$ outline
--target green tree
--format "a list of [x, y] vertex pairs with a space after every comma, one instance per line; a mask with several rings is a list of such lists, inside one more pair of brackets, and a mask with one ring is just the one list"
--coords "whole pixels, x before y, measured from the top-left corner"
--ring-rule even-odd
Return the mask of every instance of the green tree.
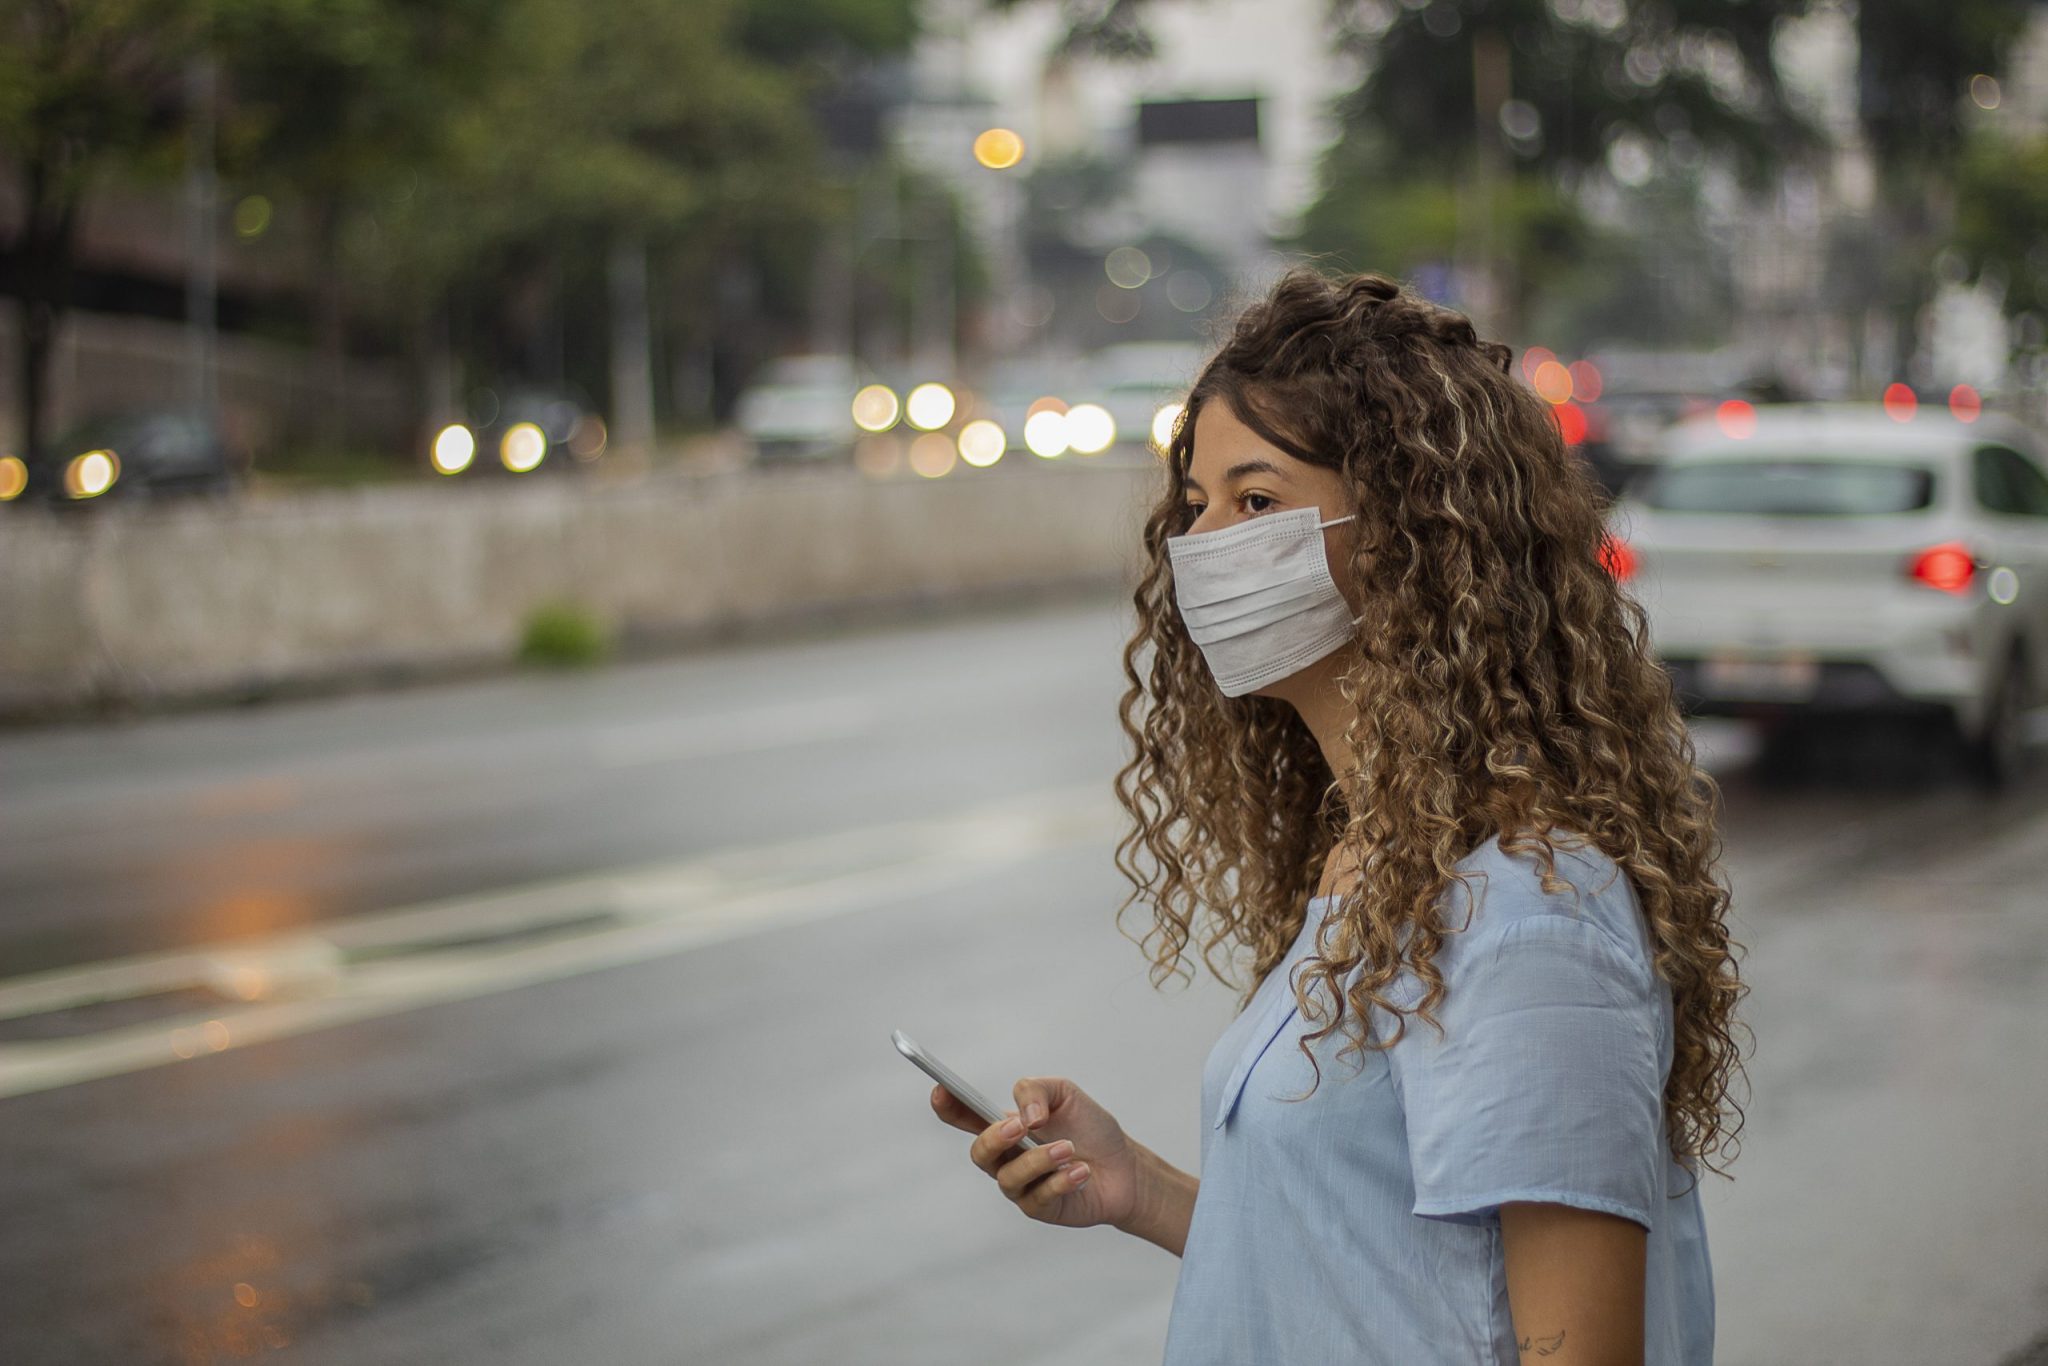
[[70, 303], [81, 213], [96, 182], [116, 167], [140, 165], [167, 151], [181, 126], [185, 65], [198, 27], [194, 6], [182, 0], [18, 0], [0, 14], [0, 152], [12, 166], [21, 218], [7, 250], [18, 302], [17, 389], [19, 437], [24, 458], [35, 459], [43, 434], [49, 361], [59, 326]]
[[2048, 136], [2021, 140], [1983, 132], [1965, 143], [1959, 172], [1955, 244], [1964, 254], [1972, 271], [2004, 282], [2004, 310], [2009, 316], [2048, 315]]
[[456, 151], [452, 131], [463, 110], [506, 74], [503, 27], [508, 8], [497, 0], [213, 0], [212, 46], [221, 61], [231, 116], [224, 121], [223, 162], [229, 174], [258, 183], [299, 208], [311, 225], [313, 333], [325, 381], [322, 428], [337, 432], [347, 424], [346, 367], [352, 280], [359, 274], [343, 251], [351, 230], [387, 188], [438, 175]]
[[[1615, 138], [1630, 134], [1656, 152], [1686, 157], [1695, 149], [1724, 157], [1754, 183], [1766, 178], [1788, 151], [1814, 144], [1815, 133], [1791, 108], [1769, 50], [1775, 23], [1804, 9], [1807, 0], [1655, 0], [1623, 6], [1532, 0], [1433, 0], [1424, 7], [1342, 6], [1338, 41], [1370, 64], [1365, 81], [1343, 107], [1346, 132], [1370, 131], [1392, 169], [1419, 174], [1467, 164], [1475, 154], [1493, 153], [1516, 163], [1573, 176], [1602, 165]], [[1504, 99], [1517, 105], [1503, 117]]]
[[1595, 233], [1553, 175], [1520, 169], [1475, 191], [1446, 176], [1394, 169], [1364, 138], [1346, 138], [1333, 145], [1320, 169], [1321, 188], [1289, 245], [1349, 270], [1371, 270], [1405, 277], [1448, 266], [1464, 220], [1476, 211], [1495, 225], [1495, 249], [1506, 266], [1505, 316], [1524, 320], [1540, 295], [1576, 272]]
[[[719, 346], [760, 346], [758, 312], [773, 318], [801, 317], [815, 234], [851, 212], [850, 194], [828, 182], [812, 100], [846, 68], [907, 43], [914, 30], [910, 0], [778, 0], [767, 9], [733, 0], [505, 0], [494, 47], [499, 74], [455, 112], [445, 163], [430, 180], [381, 206], [378, 259], [362, 263], [396, 300], [453, 295], [457, 313], [486, 315], [526, 284], [538, 289], [554, 312], [586, 312], [605, 295], [602, 265], [620, 245], [646, 252], [658, 302], [656, 324], [691, 340], [716, 331]], [[722, 308], [723, 327], [708, 322]]]
[[1877, 293], [1892, 311], [1899, 347], [1896, 378], [1912, 375], [1918, 319], [1934, 288], [1926, 264], [1957, 228], [1956, 182], [1967, 131], [1962, 117], [1972, 77], [2003, 74], [2012, 43], [2039, 7], [2028, 0], [1867, 0], [1856, 8], [1860, 123], [1878, 169], [1880, 209]]
[[1594, 234], [1581, 220], [1574, 188], [1619, 157], [1644, 172], [1722, 163], [1753, 184], [1817, 143], [1817, 135], [1792, 107], [1769, 53], [1773, 25], [1804, 8], [1805, 0], [1670, 0], [1625, 6], [1531, 0], [1434, 0], [1422, 6], [1337, 6], [1338, 41], [1368, 64], [1364, 81], [1339, 107], [1340, 135], [1320, 167], [1320, 189], [1296, 244], [1375, 268], [1401, 270], [1454, 255], [1500, 280], [1493, 325], [1512, 334], [1536, 302], [1536, 293], [1568, 276]]

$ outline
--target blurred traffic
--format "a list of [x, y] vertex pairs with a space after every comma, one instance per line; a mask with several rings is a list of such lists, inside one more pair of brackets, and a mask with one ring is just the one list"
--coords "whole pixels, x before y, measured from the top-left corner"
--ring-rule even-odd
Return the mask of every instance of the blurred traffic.
[[1242, 304], [1294, 263], [1397, 276], [1503, 343], [1602, 501], [1605, 566], [1636, 600], [1726, 808], [1734, 908], [1760, 1045], [1740, 1183], [1707, 1182], [1725, 1365], [1996, 1366], [2025, 1345], [2048, 1360], [2048, 1194], [2025, 1136], [2046, 1130], [2048, 704], [2048, 5], [2009, 0], [1922, 7], [1816, 0], [1207, 0], [351, 1], [82, 0], [0, 13], [0, 1160], [0, 1363], [98, 1362], [941, 1363], [976, 1349], [1043, 1366], [1156, 1360], [1174, 1266], [1148, 1248], [1042, 1241], [978, 1203], [883, 1034], [900, 1026], [999, 1096], [1010, 1076], [1071, 1070], [1153, 1146], [1193, 1165], [1201, 1058], [1232, 1009], [1222, 986], [1154, 993], [1114, 921], [1130, 557], [1193, 377]]
[[1974, 394], [1959, 386], [1946, 407], [1924, 412], [1902, 385], [1881, 404], [1756, 404], [1730, 399], [1667, 430], [1650, 468], [1615, 509], [1607, 561], [1648, 610], [1655, 647], [1686, 706], [1701, 714], [1787, 716], [1846, 711], [1937, 723], [1939, 742], [1960, 744], [1979, 780], [1995, 789], [2011, 782], [2023, 760], [2025, 714], [2048, 700], [2048, 482], [2041, 439], [2020, 423], [1983, 412]]

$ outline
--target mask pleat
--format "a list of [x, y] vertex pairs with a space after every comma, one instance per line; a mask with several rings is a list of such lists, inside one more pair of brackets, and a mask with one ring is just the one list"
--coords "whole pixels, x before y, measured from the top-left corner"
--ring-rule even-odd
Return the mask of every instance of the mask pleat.
[[1263, 616], [1276, 618], [1288, 615], [1288, 609], [1296, 604], [1318, 598], [1324, 590], [1318, 582], [1297, 580], [1205, 604], [1198, 615], [1199, 625], [1191, 624], [1189, 633], [1198, 640], [1215, 637], [1240, 629], [1251, 619]]
[[1349, 608], [1331, 577], [1320, 529], [1318, 509], [1309, 507], [1261, 517], [1223, 530], [1170, 539], [1168, 543], [1176, 605], [1225, 695], [1237, 696], [1285, 677], [1340, 646], [1354, 629]]

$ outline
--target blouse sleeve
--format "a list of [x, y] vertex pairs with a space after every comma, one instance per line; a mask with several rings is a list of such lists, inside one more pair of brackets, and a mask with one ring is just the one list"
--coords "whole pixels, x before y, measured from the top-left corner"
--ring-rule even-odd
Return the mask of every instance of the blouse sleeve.
[[1617, 1214], [1649, 1227], [1665, 1148], [1657, 997], [1648, 966], [1630, 956], [1598, 924], [1566, 914], [1541, 912], [1512, 919], [1452, 948], [1450, 936], [1438, 960], [1449, 993], [1434, 1009], [1446, 1035], [1412, 1014], [1390, 1059], [1405, 1111], [1416, 1215], [1466, 1224], [1491, 1223], [1503, 1201], [1546, 1201]]

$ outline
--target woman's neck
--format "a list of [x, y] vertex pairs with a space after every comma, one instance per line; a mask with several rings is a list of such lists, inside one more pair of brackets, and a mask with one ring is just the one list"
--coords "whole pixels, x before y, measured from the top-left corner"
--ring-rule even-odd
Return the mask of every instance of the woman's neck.
[[1293, 706], [1314, 738], [1332, 774], [1342, 779], [1355, 765], [1355, 757], [1345, 742], [1344, 735], [1354, 709], [1342, 696], [1336, 683], [1341, 674], [1340, 653], [1326, 657], [1275, 686], [1272, 694]]

